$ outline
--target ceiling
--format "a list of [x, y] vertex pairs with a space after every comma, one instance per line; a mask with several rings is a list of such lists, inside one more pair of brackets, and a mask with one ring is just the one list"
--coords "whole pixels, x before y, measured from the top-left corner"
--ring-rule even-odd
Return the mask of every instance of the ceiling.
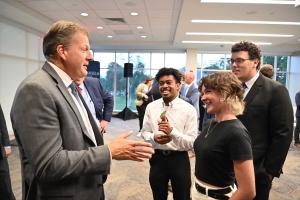
[[[286, 5], [231, 4], [213, 3], [201, 3], [200, 0], [0, 0], [0, 18], [10, 20], [26, 26], [42, 34], [46, 32], [51, 24], [56, 21], [61, 19], [74, 21], [82, 24], [87, 27], [90, 33], [90, 38], [92, 49], [104, 50], [115, 49], [138, 50], [142, 49], [149, 50], [161, 49], [178, 50], [183, 50], [188, 48], [192, 48], [207, 52], [222, 52], [230, 50], [231, 44], [192, 44], [182, 43], [182, 41], [229, 41], [234, 42], [242, 40], [248, 40], [258, 42], [268, 42], [273, 44], [268, 46], [262, 45], [261, 47], [264, 52], [290, 54], [300, 51], [300, 25], [270, 25], [236, 24], [196, 23], [191, 23], [191, 19], [212, 20], [235, 20], [268, 21], [279, 21], [300, 22], [300, 6]], [[283, 34], [293, 35], [292, 37], [228, 36], [186, 35], [186, 32], [240, 33]], [[79, 14], [85, 11], [89, 15], [84, 17]], [[137, 16], [130, 15], [131, 12], [138, 12]], [[137, 29], [137, 26], [142, 26], [144, 29]], [[103, 27], [102, 29], [97, 29], [97, 25]], [[113, 38], [107, 38], [108, 34]], [[143, 39], [141, 36], [147, 36]]]

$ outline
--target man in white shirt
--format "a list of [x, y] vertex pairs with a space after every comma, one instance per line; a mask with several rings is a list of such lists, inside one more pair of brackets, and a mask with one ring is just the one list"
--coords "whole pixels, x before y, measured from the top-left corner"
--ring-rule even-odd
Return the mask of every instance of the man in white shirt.
[[174, 199], [189, 200], [190, 196], [191, 177], [190, 170], [190, 164], [187, 151], [192, 149], [194, 141], [197, 136], [197, 112], [193, 106], [178, 97], [180, 85], [180, 74], [178, 70], [171, 68], [161, 68], [155, 77], [159, 84], [159, 90], [162, 96], [163, 97], [151, 103], [147, 106], [142, 130], [141, 129], [141, 134], [145, 141], [151, 142], [156, 151], [150, 161], [150, 173], [149, 178], [154, 200], [166, 200], [168, 195], [168, 182], [170, 179], [172, 186]]

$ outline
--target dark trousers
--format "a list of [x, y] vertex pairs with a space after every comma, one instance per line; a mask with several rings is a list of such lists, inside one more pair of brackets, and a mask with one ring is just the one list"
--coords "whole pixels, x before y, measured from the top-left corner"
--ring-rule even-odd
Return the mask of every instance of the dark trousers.
[[254, 200], [268, 200], [269, 198], [269, 194], [272, 186], [272, 182], [266, 173], [257, 173], [259, 174], [255, 174], [256, 193], [256, 198], [255, 196]]
[[139, 126], [140, 130], [142, 129], [143, 125], [143, 121], [144, 117], [147, 104], [145, 102], [140, 106], [136, 106], [138, 113], [139, 122]]
[[294, 142], [296, 143], [300, 143], [299, 139], [300, 129], [300, 118], [296, 118], [296, 126], [294, 132]]
[[10, 178], [9, 172], [9, 168], [7, 160], [7, 158], [0, 158], [0, 199], [7, 200], [15, 200], [15, 198], [12, 190]]
[[173, 192], [173, 196], [174, 200], [190, 200], [191, 175], [191, 171], [189, 158], [187, 152], [173, 151], [168, 155], [164, 152], [155, 149], [155, 153], [150, 160], [150, 171], [149, 178], [150, 184], [152, 191], [154, 200], [167, 200], [168, 192], [168, 183], [170, 179], [172, 187]]

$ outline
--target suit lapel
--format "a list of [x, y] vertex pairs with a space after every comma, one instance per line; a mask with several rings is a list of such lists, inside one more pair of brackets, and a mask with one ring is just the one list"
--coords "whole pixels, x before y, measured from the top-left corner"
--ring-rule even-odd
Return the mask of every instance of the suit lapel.
[[85, 136], [90, 140], [91, 144], [95, 144], [94, 143], [89, 137], [89, 135], [85, 126], [83, 120], [79, 111], [76, 105], [67, 88], [61, 79], [52, 67], [46, 62], [43, 67], [42, 69], [48, 73], [54, 80], [57, 84], [57, 87], [68, 103], [72, 109], [75, 115], [78, 120], [80, 126]]
[[250, 90], [246, 96], [244, 100], [245, 100], [246, 104], [246, 106], [251, 103], [253, 99], [257, 94], [260, 90], [263, 84], [263, 78], [261, 74], [260, 74], [256, 81], [255, 82], [250, 89]]

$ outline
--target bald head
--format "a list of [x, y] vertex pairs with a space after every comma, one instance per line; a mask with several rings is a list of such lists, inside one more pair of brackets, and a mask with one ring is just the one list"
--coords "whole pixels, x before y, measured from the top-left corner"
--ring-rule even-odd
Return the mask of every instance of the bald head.
[[190, 84], [194, 81], [195, 77], [195, 74], [193, 70], [190, 70], [186, 72], [185, 75], [185, 83]]

